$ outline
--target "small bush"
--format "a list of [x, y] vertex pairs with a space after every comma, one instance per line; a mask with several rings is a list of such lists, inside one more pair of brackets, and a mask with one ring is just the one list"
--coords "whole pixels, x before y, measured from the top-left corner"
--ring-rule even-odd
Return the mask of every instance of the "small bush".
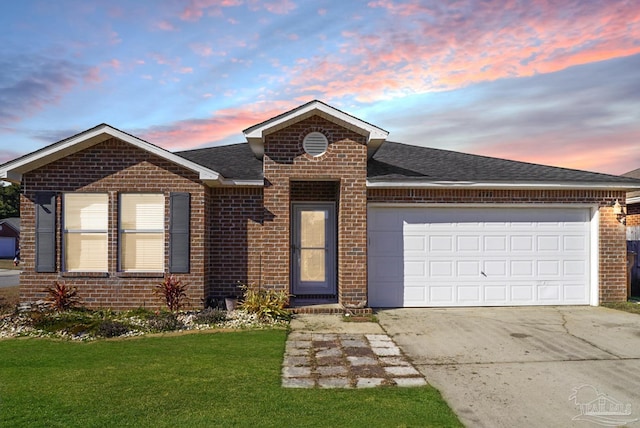
[[29, 313], [30, 324], [35, 328], [51, 333], [64, 332], [74, 334], [84, 333], [94, 331], [99, 322], [94, 314], [88, 311], [83, 311], [69, 311], [52, 313], [48, 312], [33, 311]]
[[215, 324], [225, 322], [227, 319], [227, 315], [225, 311], [215, 308], [208, 308], [200, 312], [195, 315], [193, 321], [197, 324]]
[[170, 275], [164, 279], [164, 281], [155, 287], [154, 291], [165, 304], [170, 311], [177, 313], [181, 307], [183, 307], [188, 298], [186, 292], [188, 285], [184, 283], [179, 279], [172, 275]]
[[77, 293], [77, 287], [68, 287], [62, 282], [55, 281], [53, 286], [46, 287], [44, 290], [47, 294], [46, 300], [51, 309], [60, 312], [71, 309], [80, 304], [80, 299]]
[[182, 327], [182, 325], [175, 314], [171, 312], [160, 312], [155, 314], [148, 319], [148, 324], [151, 331], [159, 332], [172, 331], [177, 330]]
[[256, 313], [261, 320], [269, 318], [276, 320], [291, 320], [291, 314], [285, 309], [289, 302], [290, 295], [284, 291], [280, 290], [266, 289], [262, 289], [253, 285], [242, 285], [243, 295], [242, 301], [240, 304], [240, 308], [245, 310], [249, 313]]
[[117, 321], [111, 320], [103, 320], [98, 326], [96, 333], [97, 337], [98, 336], [109, 338], [121, 336], [129, 332], [130, 330], [128, 326], [123, 323]]

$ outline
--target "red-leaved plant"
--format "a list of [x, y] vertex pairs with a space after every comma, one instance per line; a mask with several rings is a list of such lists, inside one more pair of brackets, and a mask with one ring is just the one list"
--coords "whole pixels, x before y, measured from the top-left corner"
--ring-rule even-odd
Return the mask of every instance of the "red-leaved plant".
[[46, 301], [53, 310], [60, 312], [68, 310], [72, 308], [80, 303], [80, 299], [77, 293], [77, 287], [69, 287], [64, 284], [65, 283], [56, 281], [53, 286], [46, 287], [44, 291], [47, 293]]
[[163, 300], [169, 310], [177, 313], [181, 307], [183, 307], [188, 298], [186, 292], [188, 285], [184, 283], [179, 279], [172, 275], [165, 277], [164, 281], [154, 288], [154, 293], [159, 296], [160, 299]]

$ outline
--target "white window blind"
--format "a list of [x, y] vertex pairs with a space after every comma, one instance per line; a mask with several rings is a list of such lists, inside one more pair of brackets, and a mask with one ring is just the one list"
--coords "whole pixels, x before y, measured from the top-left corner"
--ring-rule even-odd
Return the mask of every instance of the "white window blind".
[[164, 268], [164, 226], [165, 220], [164, 210], [165, 206], [164, 195], [160, 194], [139, 194], [128, 193], [120, 195], [120, 270], [130, 272], [162, 272]]
[[63, 206], [64, 241], [64, 266], [66, 271], [73, 272], [106, 272], [108, 268], [108, 194], [104, 193], [64, 193]]

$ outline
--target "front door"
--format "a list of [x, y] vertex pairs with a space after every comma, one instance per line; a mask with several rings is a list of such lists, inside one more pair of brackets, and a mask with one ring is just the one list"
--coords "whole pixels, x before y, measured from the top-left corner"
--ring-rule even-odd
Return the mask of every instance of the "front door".
[[335, 205], [331, 203], [297, 203], [292, 206], [293, 223], [292, 228], [292, 295], [336, 295], [336, 277], [335, 270], [336, 260]]

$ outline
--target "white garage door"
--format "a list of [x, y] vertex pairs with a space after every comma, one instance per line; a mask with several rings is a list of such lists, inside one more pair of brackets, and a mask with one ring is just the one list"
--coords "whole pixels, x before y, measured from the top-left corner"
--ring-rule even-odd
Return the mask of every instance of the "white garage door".
[[368, 250], [369, 306], [377, 307], [548, 305], [589, 304], [590, 290], [590, 208], [468, 208], [382, 207], [369, 207], [368, 216], [369, 246]]
[[15, 255], [15, 237], [0, 237], [0, 258], [9, 258], [13, 259]]

